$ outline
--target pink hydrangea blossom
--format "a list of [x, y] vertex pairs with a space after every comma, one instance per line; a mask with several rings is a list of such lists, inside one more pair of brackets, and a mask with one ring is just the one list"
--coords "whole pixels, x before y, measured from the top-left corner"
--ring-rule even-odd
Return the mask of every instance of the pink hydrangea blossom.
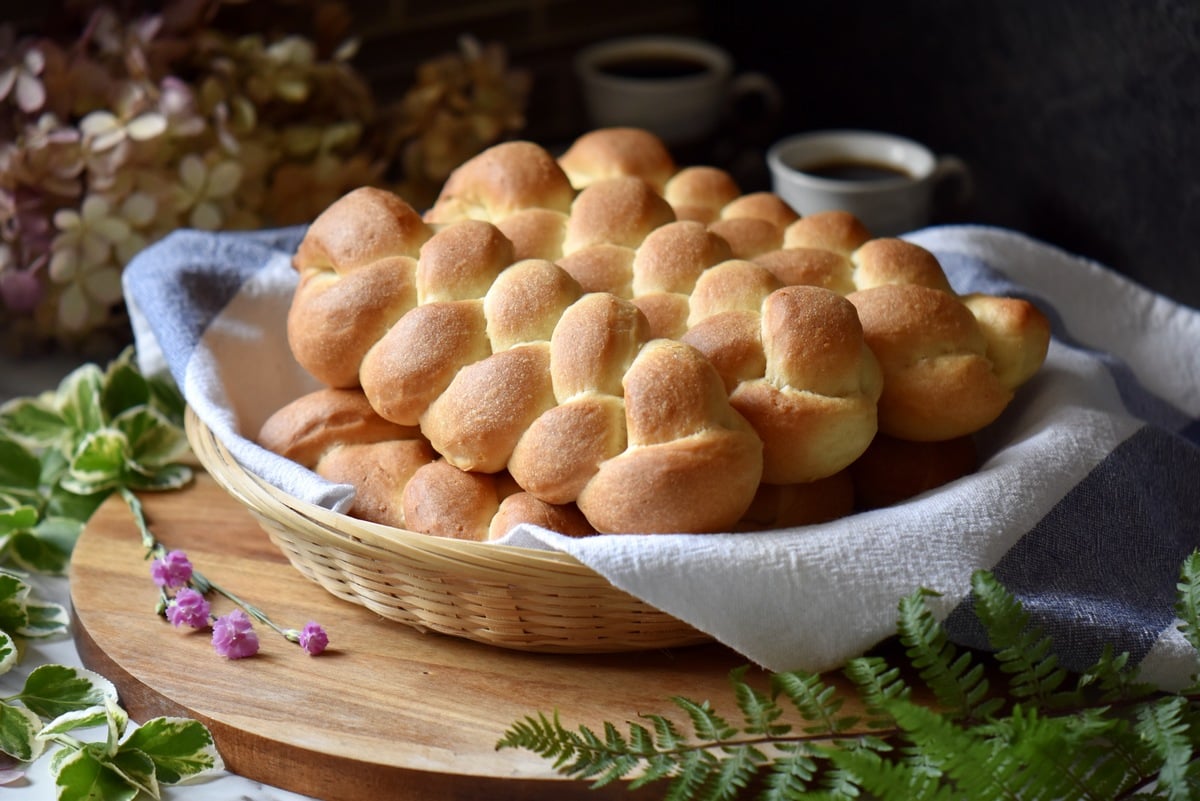
[[203, 629], [209, 625], [210, 605], [201, 593], [193, 589], [185, 587], [179, 590], [166, 608], [166, 615], [169, 621], [176, 627], [186, 625], [196, 629]]
[[322, 627], [314, 621], [309, 621], [299, 633], [298, 642], [303, 649], [311, 655], [317, 655], [324, 651], [329, 642], [328, 636]]
[[246, 613], [239, 608], [219, 618], [213, 624], [212, 644], [218, 653], [230, 659], [237, 659], [252, 656], [259, 651], [259, 640]]
[[184, 552], [179, 550], [172, 550], [162, 557], [154, 559], [151, 566], [151, 574], [154, 581], [159, 587], [173, 588], [186, 586], [192, 578], [193, 568], [188, 558]]

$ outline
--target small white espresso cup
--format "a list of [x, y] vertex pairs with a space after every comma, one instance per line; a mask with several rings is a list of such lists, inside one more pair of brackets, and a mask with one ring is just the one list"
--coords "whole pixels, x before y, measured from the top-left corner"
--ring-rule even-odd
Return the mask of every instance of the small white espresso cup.
[[638, 36], [606, 40], [584, 48], [574, 58], [588, 119], [594, 127], [639, 127], [655, 133], [669, 145], [693, 143], [710, 136], [738, 100], [757, 94], [766, 113], [775, 114], [782, 100], [778, 88], [767, 76], [752, 71], [735, 75], [731, 56], [723, 48], [698, 38], [665, 36]]
[[910, 139], [888, 133], [856, 130], [826, 130], [793, 135], [769, 147], [767, 158], [774, 192], [803, 216], [826, 210], [837, 209], [854, 213], [874, 236], [894, 236], [929, 225], [934, 209], [935, 190], [945, 182], [953, 191], [953, 202], [962, 203], [969, 197], [971, 190], [970, 172], [964, 162], [953, 156], [937, 156], [925, 146]]

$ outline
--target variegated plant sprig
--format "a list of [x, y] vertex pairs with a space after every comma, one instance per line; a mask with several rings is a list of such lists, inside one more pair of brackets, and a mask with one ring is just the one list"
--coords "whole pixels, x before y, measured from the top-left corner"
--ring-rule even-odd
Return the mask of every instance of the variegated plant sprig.
[[[0, 750], [13, 764], [28, 764], [48, 754], [50, 773], [55, 780], [57, 801], [84, 801], [88, 799], [131, 801], [143, 793], [155, 799], [162, 798], [161, 787], [225, 768], [209, 730], [196, 720], [162, 716], [132, 728], [110, 681], [87, 669], [46, 663], [30, 671], [18, 692], [0, 694]], [[32, 599], [30, 586], [17, 575], [0, 570], [0, 688], [18, 664], [22, 638], [45, 638], [65, 633], [68, 613], [59, 605]], [[0, 771], [0, 784], [22, 778], [24, 770], [8, 768]], [[84, 739], [98, 732], [101, 739]]]
[[[104, 498], [118, 488], [167, 489], [184, 486], [191, 478], [190, 468], [176, 462], [187, 446], [178, 423], [183, 405], [170, 383], [143, 378], [128, 351], [104, 369], [88, 364], [76, 370], [54, 391], [11, 401], [0, 407], [0, 752], [5, 757], [0, 784], [22, 777], [26, 765], [46, 756], [60, 801], [102, 798], [129, 801], [143, 793], [160, 799], [162, 786], [224, 769], [209, 729], [193, 720], [160, 716], [132, 728], [110, 681], [86, 669], [55, 664], [35, 665], [16, 692], [10, 691], [27, 639], [61, 636], [67, 632], [68, 615], [60, 605], [36, 599], [25, 577], [29, 572], [55, 575], [65, 572], [75, 542], [84, 525]], [[83, 738], [101, 731], [99, 741]]]

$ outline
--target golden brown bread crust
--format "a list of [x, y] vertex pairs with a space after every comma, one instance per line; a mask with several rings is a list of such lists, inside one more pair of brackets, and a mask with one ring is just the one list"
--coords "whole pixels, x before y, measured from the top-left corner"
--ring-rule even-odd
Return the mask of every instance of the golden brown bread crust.
[[720, 218], [722, 209], [742, 195], [740, 187], [727, 171], [715, 167], [699, 165], [685, 167], [677, 172], [664, 183], [663, 196], [673, 208], [677, 219], [693, 221], [706, 224]]
[[1010, 402], [1013, 390], [1002, 383], [987, 355], [987, 340], [971, 312], [958, 298], [946, 292], [917, 285], [887, 284], [853, 293], [848, 297], [857, 309], [867, 343], [879, 359], [884, 375], [883, 392], [879, 401], [879, 428], [886, 433], [906, 440], [927, 441], [951, 439], [972, 433], [993, 422]]
[[614, 127], [590, 131], [577, 138], [558, 160], [561, 167], [578, 191], [598, 181], [625, 176], [640, 178], [661, 194], [667, 181], [677, 170], [675, 162], [661, 139], [647, 131], [634, 128]]
[[[950, 437], [1004, 408], [1013, 390], [1037, 370], [1048, 346], [1049, 324], [1028, 302], [979, 295], [956, 297], [934, 255], [900, 239], [874, 239], [854, 216], [834, 211], [802, 218], [769, 192], [742, 195], [728, 174], [712, 168], [676, 169], [644, 132], [611, 130], [584, 137], [557, 161], [533, 143], [505, 143], [461, 165], [425, 219], [379, 190], [352, 193], [316, 221], [294, 260], [301, 275], [289, 324], [303, 358], [329, 386], [360, 386], [379, 417], [405, 427], [418, 426], [432, 440], [444, 477], [423, 490], [423, 508], [467, 479], [445, 472], [448, 467], [494, 477], [459, 489], [489, 508], [520, 489], [541, 504], [568, 507], [577, 500], [593, 527], [607, 531], [706, 531], [749, 523], [740, 517], [754, 502], [783, 521], [815, 485], [845, 473], [881, 428], [912, 439]], [[480, 535], [478, 503], [453, 529]], [[347, 474], [368, 461], [348, 450], [334, 464]], [[653, 517], [634, 518], [650, 491], [662, 494]], [[718, 479], [721, 470], [757, 477], [755, 485]], [[950, 394], [929, 394], [930, 375]], [[759, 490], [758, 478], [779, 489]]]
[[262, 447], [311, 469], [326, 452], [346, 442], [362, 444], [419, 437], [416, 427], [398, 425], [379, 416], [373, 409], [362, 392], [350, 389], [325, 388], [301, 396], [273, 413], [262, 425], [254, 438]]
[[712, 365], [695, 349], [683, 343], [662, 339], [649, 342], [641, 349], [623, 379], [629, 448], [604, 463], [578, 496], [578, 506], [598, 531], [659, 533], [670, 532], [699, 533], [732, 529], [748, 508], [761, 478], [762, 444], [754, 430], [730, 407], [720, 379]]
[[567, 213], [574, 196], [574, 190], [568, 178], [556, 161], [543, 147], [527, 141], [514, 141], [494, 145], [455, 169], [445, 183], [433, 206], [425, 216], [427, 222], [435, 224], [464, 219], [476, 219], [497, 222], [522, 209], [540, 208]]
[[499, 508], [490, 525], [488, 539], [497, 540], [508, 534], [517, 525], [530, 524], [571, 537], [582, 537], [596, 534], [595, 530], [574, 504], [553, 504], [547, 503], [526, 492], [518, 492], [504, 498], [499, 504]]
[[338, 387], [358, 386], [357, 369], [368, 348], [412, 302], [415, 262], [412, 257], [432, 233], [412, 208], [392, 193], [372, 188], [359, 188], [343, 196], [312, 222], [292, 259], [300, 278], [287, 321], [288, 343], [298, 363], [323, 384]]
[[740, 383], [729, 397], [734, 408], [747, 418], [763, 440], [763, 481], [775, 484], [803, 483], [826, 477], [847, 468], [866, 448], [877, 431], [876, 405], [884, 385], [878, 361], [867, 344], [854, 307], [841, 295], [816, 287], [794, 286], [781, 288], [767, 297], [762, 308], [762, 339], [766, 365], [764, 377]]
[[636, 248], [653, 229], [675, 220], [671, 207], [649, 184], [637, 177], [623, 176], [596, 181], [580, 192], [571, 207], [563, 248], [564, 254], [568, 255], [593, 245], [605, 244]]
[[825, 249], [847, 256], [872, 238], [871, 233], [857, 217], [847, 212], [835, 210], [831, 210], [804, 216], [789, 224], [784, 232], [784, 248], [804, 247]]

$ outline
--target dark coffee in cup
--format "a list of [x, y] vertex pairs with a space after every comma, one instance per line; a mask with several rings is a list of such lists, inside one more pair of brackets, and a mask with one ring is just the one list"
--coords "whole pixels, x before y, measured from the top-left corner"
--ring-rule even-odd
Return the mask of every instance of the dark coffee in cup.
[[600, 72], [617, 78], [639, 80], [665, 80], [686, 78], [701, 75], [709, 70], [709, 65], [701, 61], [670, 55], [645, 54], [624, 56], [605, 61], [597, 65]]
[[849, 182], [871, 182], [901, 178], [908, 179], [913, 178], [908, 172], [894, 165], [877, 162], [838, 159], [809, 165], [799, 164], [793, 166], [803, 172], [816, 177]]

